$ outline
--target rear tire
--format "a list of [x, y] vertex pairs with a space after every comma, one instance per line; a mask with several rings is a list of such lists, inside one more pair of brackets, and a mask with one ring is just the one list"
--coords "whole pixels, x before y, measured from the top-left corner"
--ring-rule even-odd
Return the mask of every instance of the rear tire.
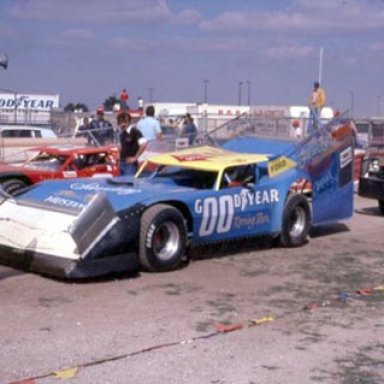
[[159, 204], [151, 207], [145, 211], [141, 219], [139, 254], [140, 265], [147, 271], [155, 272], [166, 271], [174, 269], [180, 265], [186, 250], [187, 232], [185, 221], [183, 215], [175, 208], [171, 206], [163, 204]]
[[280, 236], [280, 244], [285, 247], [295, 247], [300, 246], [306, 243], [310, 227], [310, 209], [307, 198], [303, 195], [294, 193], [289, 195], [285, 204], [283, 215], [282, 228]]
[[10, 179], [6, 180], [1, 182], [1, 183], [3, 190], [7, 193], [11, 195], [15, 195], [18, 192], [27, 187], [27, 185], [23, 180], [19, 179]]
[[382, 215], [384, 215], [384, 200], [378, 200], [378, 204], [380, 213]]

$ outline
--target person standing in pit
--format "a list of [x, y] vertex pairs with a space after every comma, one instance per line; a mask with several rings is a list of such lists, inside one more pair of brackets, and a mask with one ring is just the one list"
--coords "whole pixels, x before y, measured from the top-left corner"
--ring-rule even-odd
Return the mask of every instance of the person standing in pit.
[[159, 121], [154, 118], [155, 113], [155, 109], [153, 105], [148, 105], [145, 112], [146, 116], [140, 120], [137, 124], [137, 129], [140, 130], [144, 137], [148, 140], [162, 140], [162, 134], [161, 127]]
[[131, 117], [129, 113], [123, 112], [118, 115], [117, 119], [117, 123], [120, 130], [120, 152], [119, 167], [121, 175], [133, 175], [137, 172], [138, 166], [138, 160], [140, 156], [145, 150], [147, 141], [139, 130], [133, 126], [130, 125], [131, 121]]

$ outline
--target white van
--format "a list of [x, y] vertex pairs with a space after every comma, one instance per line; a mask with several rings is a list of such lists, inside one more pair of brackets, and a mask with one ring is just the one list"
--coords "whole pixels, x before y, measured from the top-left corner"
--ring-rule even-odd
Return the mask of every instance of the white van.
[[53, 130], [49, 128], [42, 127], [30, 125], [0, 125], [0, 137], [3, 138], [56, 138], [57, 136]]

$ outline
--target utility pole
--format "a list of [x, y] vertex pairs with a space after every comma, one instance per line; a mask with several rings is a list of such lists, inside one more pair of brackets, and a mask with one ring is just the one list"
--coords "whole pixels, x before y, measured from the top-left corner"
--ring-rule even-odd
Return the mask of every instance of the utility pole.
[[354, 96], [354, 92], [351, 88], [350, 92], [351, 100], [351, 116], [353, 119], [354, 115], [354, 107], [355, 101]]
[[319, 75], [318, 80], [320, 84], [321, 85], [322, 85], [322, 81], [323, 65], [323, 47], [320, 48], [319, 63]]
[[153, 101], [153, 88], [150, 88], [148, 89], [149, 93], [149, 102], [152, 103]]
[[204, 84], [204, 103], [207, 104], [208, 98], [208, 86], [209, 80], [207, 79], [205, 79], [203, 80]]
[[2, 54], [0, 54], [0, 66], [4, 68], [6, 70], [8, 66], [8, 56], [4, 53]]
[[238, 98], [238, 105], [240, 106], [242, 103], [242, 86], [243, 82], [241, 80], [238, 84], [238, 93], [239, 91]]
[[247, 103], [249, 107], [251, 104], [251, 81], [249, 80], [246, 81], [247, 85]]

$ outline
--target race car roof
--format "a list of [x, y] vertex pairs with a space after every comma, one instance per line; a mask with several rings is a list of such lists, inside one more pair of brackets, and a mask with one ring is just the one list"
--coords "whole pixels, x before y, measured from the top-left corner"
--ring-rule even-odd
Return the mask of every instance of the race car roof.
[[149, 160], [149, 162], [161, 165], [179, 166], [189, 168], [211, 171], [220, 171], [230, 166], [245, 165], [255, 163], [264, 162], [268, 160], [268, 156], [255, 154], [231, 152], [220, 148], [206, 146], [197, 147], [189, 148], [175, 152], [152, 156]]

